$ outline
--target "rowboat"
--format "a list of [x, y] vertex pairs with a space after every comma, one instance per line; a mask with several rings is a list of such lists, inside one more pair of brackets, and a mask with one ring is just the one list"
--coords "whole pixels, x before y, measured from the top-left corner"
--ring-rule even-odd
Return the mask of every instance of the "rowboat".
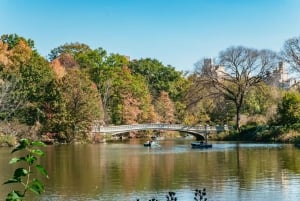
[[191, 144], [192, 148], [212, 148], [212, 144], [208, 144], [201, 141], [196, 141], [198, 142], [192, 142]]
[[159, 143], [158, 143], [154, 141], [146, 141], [148, 142], [144, 143], [144, 147], [156, 147], [160, 146]]

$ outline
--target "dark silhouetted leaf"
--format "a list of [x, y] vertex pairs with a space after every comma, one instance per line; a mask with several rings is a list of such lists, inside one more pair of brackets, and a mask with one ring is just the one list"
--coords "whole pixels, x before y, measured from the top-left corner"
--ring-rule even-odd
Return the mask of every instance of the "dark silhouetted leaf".
[[3, 183], [4, 184], [17, 183], [19, 183], [21, 180], [18, 178], [14, 178], [10, 179]]
[[28, 171], [26, 169], [22, 168], [17, 168], [14, 173], [14, 177], [15, 179], [19, 179], [20, 177], [28, 175]]
[[37, 164], [36, 167], [39, 172], [47, 178], [48, 178], [48, 174], [44, 167], [41, 165]]

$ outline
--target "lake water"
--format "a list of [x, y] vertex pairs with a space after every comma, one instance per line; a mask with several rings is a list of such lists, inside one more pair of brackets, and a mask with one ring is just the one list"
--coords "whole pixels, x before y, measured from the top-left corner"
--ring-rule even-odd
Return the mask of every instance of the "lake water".
[[[262, 144], [214, 142], [211, 149], [191, 149], [189, 140], [168, 140], [160, 141], [160, 147], [150, 148], [144, 147], [142, 141], [133, 140], [125, 142], [84, 145], [63, 145], [49, 146], [45, 148], [46, 155], [41, 161], [51, 177], [47, 180], [41, 179], [45, 184], [46, 192], [40, 196], [29, 195], [26, 200], [59, 201], [136, 201], [139, 197], [140, 201], [147, 201], [154, 197], [160, 201], [166, 200], [166, 196], [169, 191], [175, 191], [177, 200], [182, 201], [194, 200], [194, 188], [206, 188], [208, 201], [223, 201], [269, 201], [300, 201], [300, 150], [291, 145], [277, 144]], [[13, 154], [10, 154], [11, 148], [0, 148], [0, 182], [2, 183], [12, 176], [15, 166], [7, 164]], [[12, 186], [8, 185], [1, 185], [0, 197], [4, 198]]]

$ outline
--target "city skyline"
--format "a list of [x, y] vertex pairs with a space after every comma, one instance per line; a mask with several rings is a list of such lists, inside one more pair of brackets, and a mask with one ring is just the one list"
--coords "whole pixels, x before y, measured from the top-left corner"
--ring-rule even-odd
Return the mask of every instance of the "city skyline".
[[165, 65], [171, 65], [178, 70], [189, 71], [193, 70], [193, 65], [199, 60], [206, 57], [217, 57], [219, 52], [231, 46], [242, 46], [259, 49], [269, 49], [279, 52], [283, 45], [284, 41], [292, 37], [300, 36], [300, 27], [296, 25], [300, 20], [300, 1], [294, 0], [254, 0], [250, 1], [242, 0], [213, 0], [209, 1], [201, 0], [174, 0], [170, 1], [164, 0], [141, 1], [135, 0], [86, 1], [79, 0], [71, 1], [45, 0], [41, 1], [9, 0], [1, 0], [0, 17], [0, 34], [17, 34], [24, 37], [34, 39], [37, 52], [46, 57], [52, 49], [66, 43], [77, 42], [84, 43], [93, 48], [103, 47], [109, 53], [117, 53], [128, 56], [132, 59], [149, 58], [157, 59]]

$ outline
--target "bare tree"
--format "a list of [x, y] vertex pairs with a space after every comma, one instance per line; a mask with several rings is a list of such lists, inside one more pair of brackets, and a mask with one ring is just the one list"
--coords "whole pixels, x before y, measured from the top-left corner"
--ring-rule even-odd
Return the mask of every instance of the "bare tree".
[[263, 50], [259, 51], [254, 49], [239, 46], [237, 47], [232, 47], [220, 52], [218, 59], [219, 63], [218, 65], [214, 65], [212, 59], [208, 60], [204, 60], [196, 65], [197, 85], [206, 88], [207, 91], [206, 95], [216, 97], [223, 97], [225, 100], [233, 103], [236, 111], [236, 129], [240, 132], [240, 115], [245, 97], [251, 88], [255, 87], [259, 87], [263, 80], [266, 79], [270, 71], [275, 67], [276, 61], [276, 54], [269, 50]]
[[291, 65], [296, 71], [300, 72], [300, 37], [296, 38], [295, 36], [294, 38], [288, 39], [284, 44], [282, 52], [281, 50], [281, 55], [285, 61]]
[[113, 89], [113, 85], [112, 80], [108, 79], [109, 80], [104, 81], [103, 85], [100, 87], [102, 87], [102, 91], [101, 96], [103, 108], [104, 116], [104, 122], [108, 122], [110, 121], [110, 117], [108, 113], [108, 102], [111, 97], [112, 96], [114, 92]]
[[17, 110], [24, 106], [25, 102], [26, 102], [25, 98], [25, 94], [19, 91], [17, 91], [17, 80], [11, 81], [0, 79], [0, 119], [5, 120], [9, 119], [10, 118], [14, 115]]

